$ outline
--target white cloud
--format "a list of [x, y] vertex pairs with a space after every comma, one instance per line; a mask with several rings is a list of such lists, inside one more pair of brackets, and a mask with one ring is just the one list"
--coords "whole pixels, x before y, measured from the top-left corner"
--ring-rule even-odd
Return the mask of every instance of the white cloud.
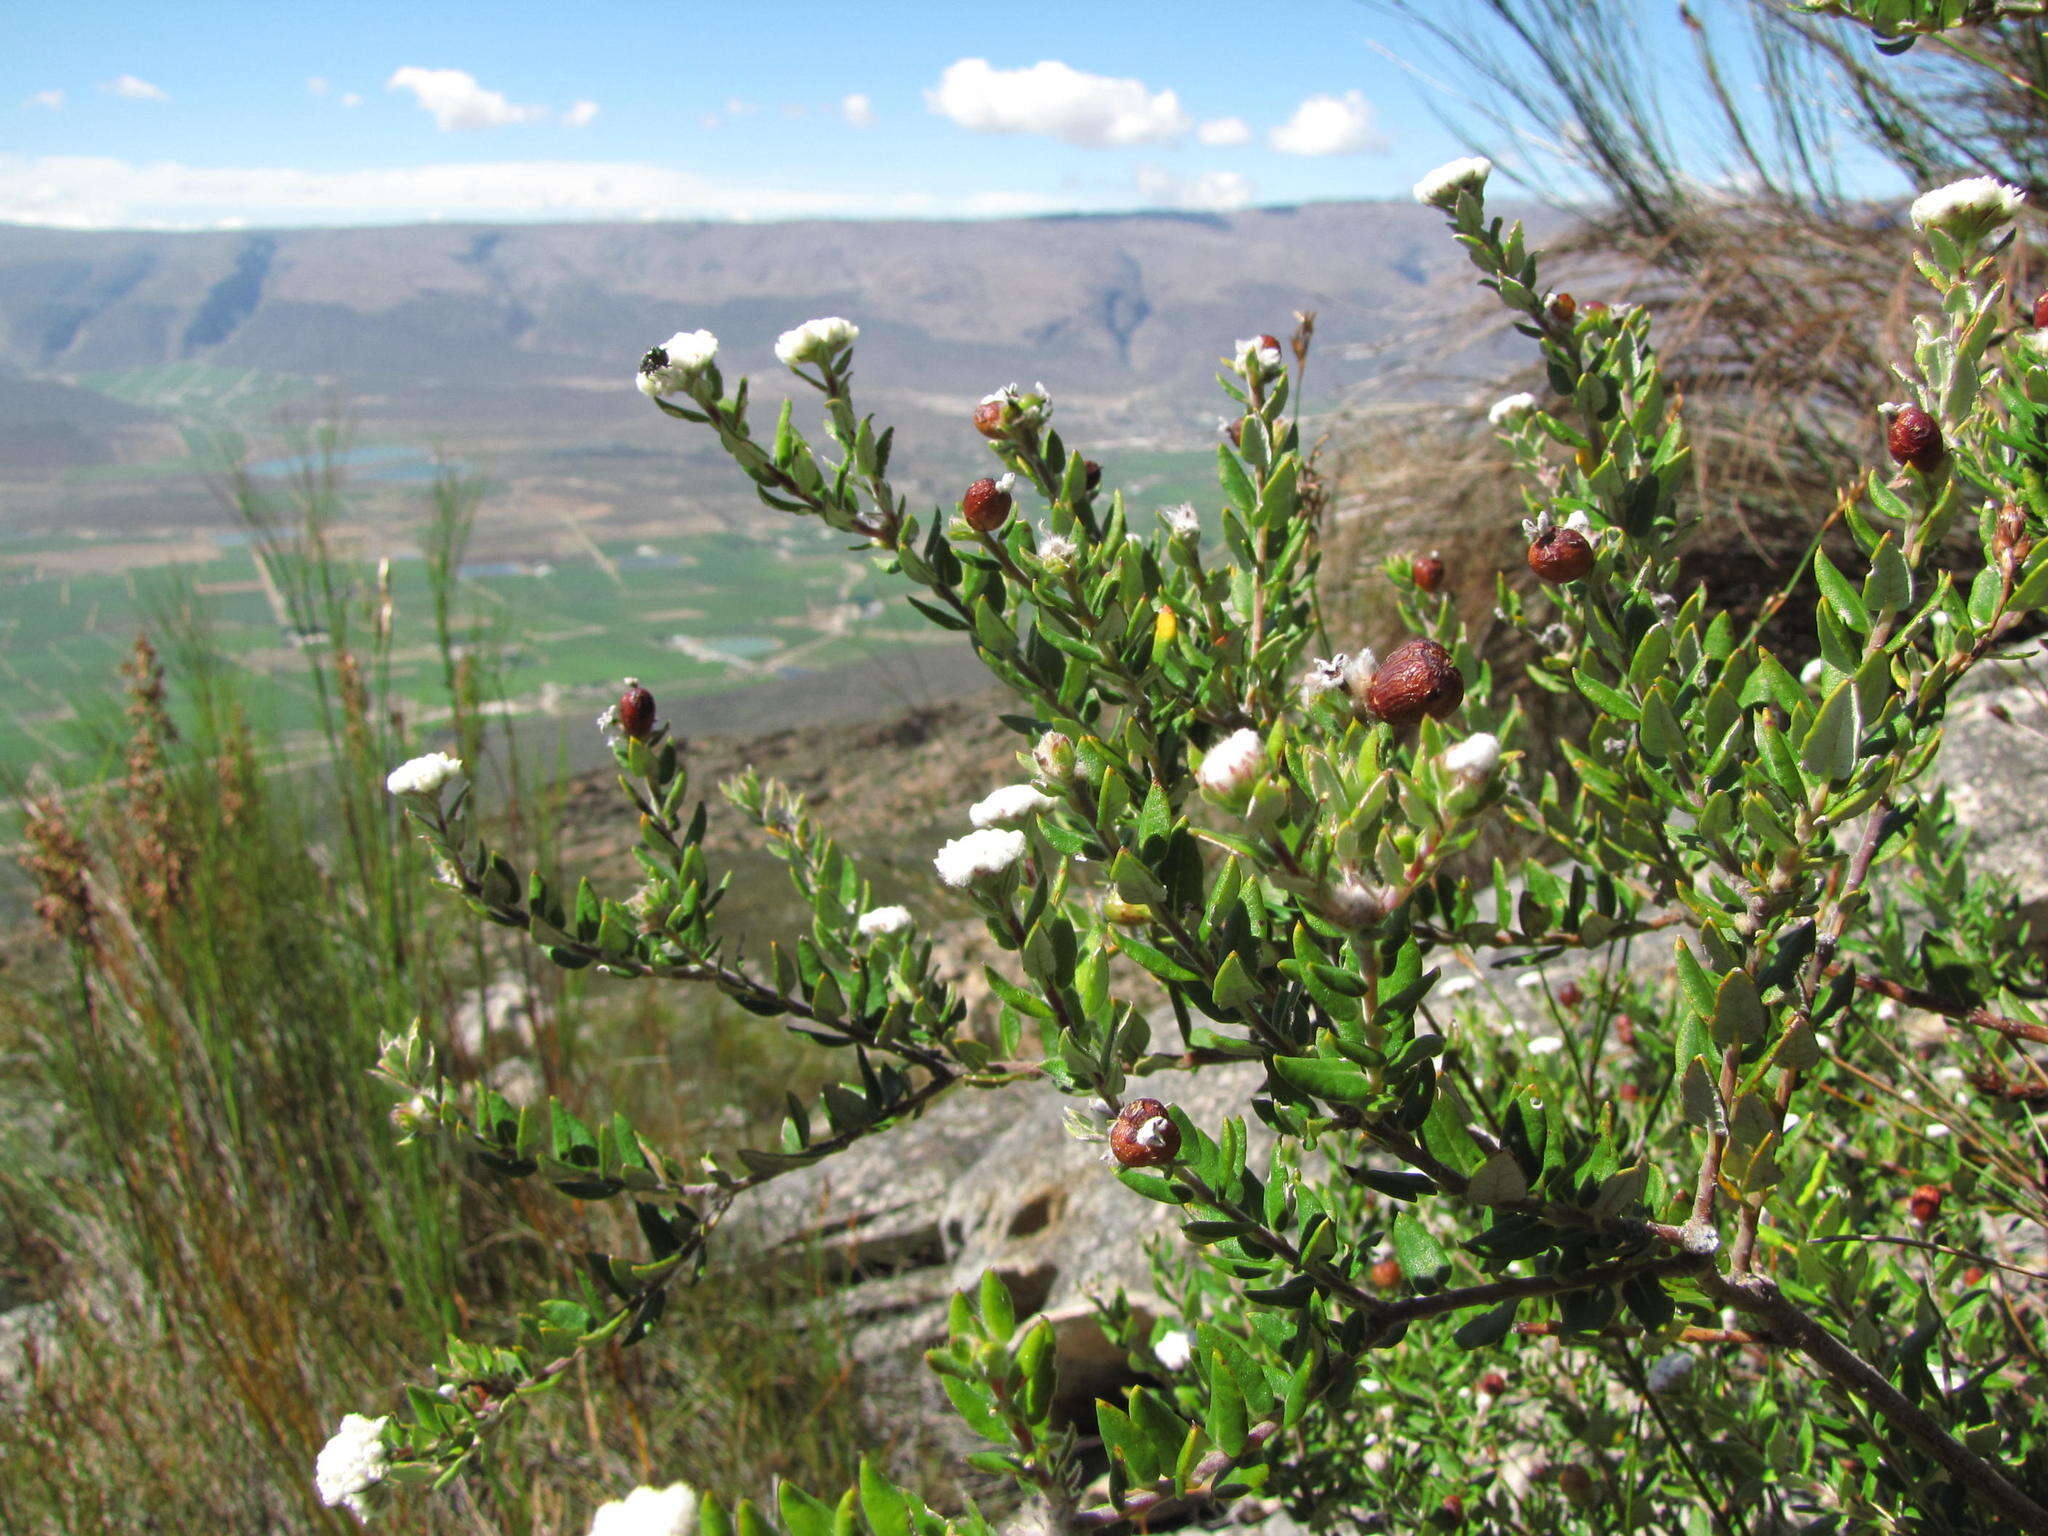
[[51, 89], [34, 93], [23, 102], [24, 109], [43, 109], [55, 112], [62, 109], [66, 102], [66, 93], [60, 89]]
[[355, 108], [361, 105], [363, 99], [359, 93], [353, 92], [346, 92], [339, 99], [340, 105], [345, 108]]
[[404, 66], [395, 71], [387, 82], [386, 89], [408, 91], [434, 119], [440, 131], [492, 128], [539, 120], [547, 115], [547, 108], [511, 103], [502, 93], [484, 88], [468, 71]]
[[1172, 89], [1152, 93], [1140, 79], [1103, 77], [1078, 71], [1062, 62], [1049, 60], [1015, 70], [996, 70], [983, 58], [962, 58], [947, 66], [937, 87], [925, 93], [929, 109], [972, 131], [1032, 133], [1092, 147], [1174, 142], [1187, 133], [1191, 123]]
[[1231, 116], [1202, 122], [1198, 127], [1196, 136], [1201, 144], [1220, 147], [1240, 145], [1249, 141], [1253, 133], [1248, 123], [1242, 118]]
[[844, 97], [840, 105], [840, 111], [847, 123], [859, 129], [869, 126], [876, 120], [870, 97], [863, 93], [851, 93]]
[[586, 127], [600, 112], [599, 104], [589, 100], [578, 100], [562, 113], [561, 120], [567, 126], [574, 128]]
[[309, 94], [316, 96], [324, 96], [328, 94], [330, 89], [330, 82], [323, 77], [317, 76], [307, 78], [306, 87]]
[[822, 217], [895, 217], [1052, 211], [1050, 200], [992, 194], [948, 204], [922, 192], [878, 194], [841, 188], [773, 187], [750, 181], [719, 182], [668, 167], [629, 162], [533, 161], [431, 165], [334, 172], [278, 167], [202, 167], [77, 156], [24, 157], [0, 154], [0, 221], [82, 228], [219, 228], [231, 225], [324, 225], [452, 220], [609, 218], [750, 220]]
[[1239, 173], [1230, 171], [1209, 171], [1187, 179], [1159, 166], [1146, 164], [1137, 168], [1134, 179], [1138, 191], [1148, 206], [1222, 212], [1240, 209], [1250, 204], [1255, 190], [1248, 179]]
[[169, 96], [159, 87], [133, 75], [124, 73], [104, 84], [103, 89], [121, 97], [134, 100], [167, 101]]
[[1359, 90], [1351, 90], [1341, 97], [1317, 94], [1304, 99], [1287, 122], [1271, 130], [1267, 139], [1273, 149], [1290, 155], [1321, 156], [1384, 151], [1385, 139], [1376, 130], [1376, 110]]

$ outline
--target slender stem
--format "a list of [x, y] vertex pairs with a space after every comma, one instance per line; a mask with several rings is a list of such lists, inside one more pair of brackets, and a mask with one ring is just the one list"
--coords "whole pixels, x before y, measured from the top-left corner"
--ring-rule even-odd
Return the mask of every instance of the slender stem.
[[1865, 1401], [1881, 1419], [1941, 1465], [1974, 1499], [2015, 1523], [2016, 1529], [2048, 1536], [2048, 1511], [2013, 1484], [1998, 1467], [1971, 1451], [1833, 1333], [1783, 1295], [1768, 1277], [1753, 1275], [1728, 1279], [1708, 1271], [1701, 1278], [1710, 1296], [1764, 1321], [1772, 1332], [1798, 1350], [1834, 1382]]

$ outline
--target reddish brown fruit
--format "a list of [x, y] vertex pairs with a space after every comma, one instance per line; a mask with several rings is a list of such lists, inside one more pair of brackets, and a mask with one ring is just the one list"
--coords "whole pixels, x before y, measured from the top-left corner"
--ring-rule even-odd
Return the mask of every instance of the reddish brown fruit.
[[1397, 1260], [1390, 1257], [1378, 1261], [1371, 1266], [1369, 1276], [1371, 1283], [1380, 1290], [1393, 1290], [1401, 1284], [1403, 1279], [1403, 1271]]
[[1560, 292], [1552, 296], [1549, 305], [1549, 311], [1552, 318], [1562, 325], [1570, 325], [1576, 316], [1577, 304], [1570, 292]]
[[1613, 1027], [1615, 1039], [1625, 1048], [1633, 1050], [1636, 1043], [1636, 1027], [1631, 1016], [1624, 1014], [1616, 1016]]
[[1178, 1153], [1181, 1141], [1180, 1130], [1168, 1115], [1166, 1107], [1157, 1099], [1143, 1098], [1126, 1103], [1110, 1127], [1109, 1140], [1112, 1154], [1121, 1167], [1142, 1168], [1159, 1166], [1171, 1161]]
[[1528, 567], [1539, 579], [1554, 585], [1568, 584], [1585, 576], [1595, 564], [1595, 552], [1589, 540], [1577, 530], [1553, 525], [1542, 528], [1530, 543], [1527, 554]]
[[1427, 716], [1441, 720], [1456, 710], [1464, 696], [1465, 683], [1449, 652], [1434, 640], [1415, 637], [1395, 649], [1382, 661], [1367, 690], [1367, 707], [1378, 718], [1396, 726], [1409, 726]]
[[1584, 993], [1577, 983], [1569, 980], [1560, 985], [1555, 994], [1556, 1000], [1563, 1008], [1577, 1009], [1584, 1002]]
[[1965, 1285], [1974, 1286], [1983, 1281], [1986, 1272], [1980, 1267], [1972, 1265], [1966, 1268], [1962, 1275], [1962, 1279]]
[[1922, 1185], [1913, 1191], [1907, 1202], [1909, 1213], [1915, 1221], [1923, 1224], [1933, 1221], [1940, 1213], [1943, 1201], [1943, 1191], [1934, 1185]]
[[2033, 541], [2028, 537], [2025, 511], [2017, 504], [2007, 503], [2001, 509], [1995, 522], [1992, 544], [1994, 554], [2005, 568], [2009, 568], [2023, 562], [2032, 551]]
[[1004, 420], [1005, 414], [1005, 402], [1001, 400], [990, 400], [978, 405], [973, 414], [973, 425], [980, 434], [991, 439], [1003, 439], [1007, 434]]
[[1887, 448], [1895, 462], [1912, 467], [1924, 473], [1937, 469], [1946, 455], [1940, 426], [1927, 411], [1916, 405], [1905, 405], [1894, 414], [1887, 430]]
[[1242, 418], [1229, 421], [1224, 430], [1233, 447], [1241, 447], [1243, 428], [1244, 423]]
[[1424, 592], [1433, 594], [1441, 589], [1446, 573], [1445, 562], [1435, 553], [1414, 560], [1411, 569], [1411, 576], [1416, 586]]
[[616, 707], [617, 720], [620, 731], [633, 740], [646, 740], [653, 731], [656, 721], [657, 706], [653, 695], [635, 679], [628, 679]]
[[1619, 1084], [1616, 1091], [1618, 1099], [1625, 1103], [1633, 1103], [1638, 1102], [1641, 1096], [1641, 1089], [1634, 1082], [1624, 1082]]
[[992, 478], [985, 477], [970, 484], [963, 495], [960, 505], [965, 520], [976, 532], [989, 533], [1001, 527], [1010, 514], [1013, 504], [1012, 496]]
[[1444, 1496], [1438, 1508], [1438, 1520], [1445, 1525], [1454, 1526], [1462, 1523], [1465, 1517], [1465, 1503], [1461, 1496], [1454, 1493]]
[[1102, 479], [1102, 467], [1099, 462], [1091, 460], [1083, 460], [1085, 488], [1091, 493], [1098, 489]]
[[2041, 329], [2048, 328], [2048, 292], [2045, 292], [2036, 299], [2032, 314], [2033, 325], [2035, 329]]
[[1507, 1390], [1509, 1384], [1506, 1377], [1501, 1371], [1490, 1371], [1483, 1376], [1478, 1384], [1478, 1391], [1482, 1396], [1497, 1397]]

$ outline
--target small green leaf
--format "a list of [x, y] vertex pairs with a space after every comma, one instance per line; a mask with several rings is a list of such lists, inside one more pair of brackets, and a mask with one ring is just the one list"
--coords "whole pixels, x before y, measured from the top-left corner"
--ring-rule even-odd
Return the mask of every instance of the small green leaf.
[[1396, 1215], [1392, 1224], [1391, 1238], [1397, 1260], [1404, 1274], [1409, 1280], [1430, 1283], [1440, 1280], [1449, 1269], [1449, 1258], [1440, 1242], [1410, 1214], [1403, 1212]]
[[1712, 1037], [1716, 1045], [1753, 1044], [1763, 1040], [1768, 1030], [1768, 1016], [1753, 979], [1745, 970], [1734, 970], [1723, 978], [1717, 992], [1711, 1027]]
[[1828, 695], [1801, 745], [1800, 764], [1805, 772], [1829, 781], [1837, 781], [1847, 777], [1854, 767], [1861, 730], [1860, 710], [1853, 680], [1845, 679]]

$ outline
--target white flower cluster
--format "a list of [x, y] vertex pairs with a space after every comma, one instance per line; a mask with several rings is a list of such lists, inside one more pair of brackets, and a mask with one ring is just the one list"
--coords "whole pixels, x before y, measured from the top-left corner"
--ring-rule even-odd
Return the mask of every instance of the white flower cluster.
[[595, 1512], [588, 1536], [688, 1536], [697, 1523], [698, 1495], [689, 1485], [680, 1482], [661, 1489], [645, 1486], [634, 1489], [625, 1499], [606, 1503]]
[[933, 862], [941, 880], [950, 887], [963, 890], [1005, 875], [1022, 858], [1026, 845], [1025, 834], [1014, 830], [984, 828], [943, 844]]
[[775, 344], [775, 357], [785, 365], [793, 368], [804, 363], [827, 363], [857, 338], [860, 329], [842, 317], [826, 317], [808, 321], [796, 328], [781, 333]]
[[1267, 377], [1277, 373], [1282, 368], [1282, 352], [1277, 343], [1264, 335], [1236, 340], [1233, 351], [1234, 363], [1238, 370], [1250, 376]]
[[1050, 394], [1042, 380], [1029, 392], [1023, 391], [1019, 385], [1013, 383], [984, 397], [979, 403], [984, 406], [1002, 403], [1006, 408], [1005, 415], [1010, 423], [1018, 427], [1042, 426], [1049, 420], [1053, 409]]
[[1186, 1330], [1175, 1329], [1164, 1334], [1153, 1346], [1153, 1355], [1158, 1364], [1168, 1371], [1184, 1371], [1194, 1360], [1194, 1340]]
[[396, 796], [436, 797], [448, 785], [461, 779], [464, 769], [460, 759], [443, 752], [433, 752], [411, 759], [392, 771], [386, 778], [386, 791]]
[[1489, 423], [1496, 427], [1510, 426], [1519, 423], [1537, 410], [1538, 402], [1534, 395], [1527, 392], [1518, 392], [1504, 397], [1494, 403], [1488, 413]]
[[1199, 787], [1212, 796], [1228, 798], [1248, 787], [1264, 767], [1266, 754], [1263, 740], [1257, 731], [1248, 728], [1239, 730], [1215, 744], [1204, 757], [1195, 774]]
[[371, 1418], [350, 1412], [317, 1455], [314, 1472], [315, 1489], [322, 1504], [330, 1508], [344, 1505], [359, 1517], [367, 1517], [370, 1506], [364, 1495], [384, 1478], [387, 1463], [381, 1435], [389, 1422], [388, 1417]]
[[1344, 687], [1345, 670], [1349, 663], [1349, 656], [1340, 652], [1330, 658], [1313, 658], [1299, 684], [1299, 698], [1303, 707], [1310, 707], [1323, 697]]
[[908, 909], [900, 905], [890, 905], [872, 909], [861, 914], [856, 923], [857, 932], [864, 938], [877, 938], [895, 934], [907, 930], [914, 920]]
[[1158, 511], [1158, 516], [1173, 538], [1193, 538], [1200, 534], [1201, 526], [1200, 515], [1191, 503], [1181, 503], [1173, 506], [1162, 507]]
[[1058, 803], [1028, 783], [1001, 787], [970, 807], [969, 818], [975, 828], [1015, 826], [1042, 812], [1053, 808]]
[[1594, 529], [1586, 513], [1582, 510], [1574, 510], [1560, 524], [1554, 520], [1548, 508], [1543, 508], [1535, 519], [1521, 519], [1521, 527], [1524, 535], [1532, 540], [1540, 534], [1553, 527], [1560, 527], [1580, 534], [1590, 541], [1594, 538]]
[[1936, 229], [1955, 237], [1980, 236], [2013, 218], [2025, 200], [2025, 192], [1986, 175], [1958, 181], [1925, 193], [1912, 203], [1909, 217], [1917, 230]]
[[1442, 755], [1443, 766], [1452, 774], [1477, 782], [1490, 778], [1500, 762], [1501, 748], [1498, 738], [1490, 733], [1477, 733], [1445, 750]]
[[689, 332], [679, 332], [645, 355], [636, 378], [637, 388], [652, 399], [685, 390], [714, 358], [718, 349], [718, 338], [706, 329]]
[[1038, 539], [1035, 551], [1036, 557], [1041, 566], [1054, 573], [1064, 572], [1070, 567], [1078, 554], [1078, 547], [1073, 540], [1061, 535], [1045, 532]]
[[1419, 180], [1412, 190], [1418, 203], [1447, 209], [1454, 206], [1459, 195], [1468, 190], [1477, 194], [1483, 189], [1492, 169], [1492, 162], [1484, 157], [1463, 157], [1439, 166]]

